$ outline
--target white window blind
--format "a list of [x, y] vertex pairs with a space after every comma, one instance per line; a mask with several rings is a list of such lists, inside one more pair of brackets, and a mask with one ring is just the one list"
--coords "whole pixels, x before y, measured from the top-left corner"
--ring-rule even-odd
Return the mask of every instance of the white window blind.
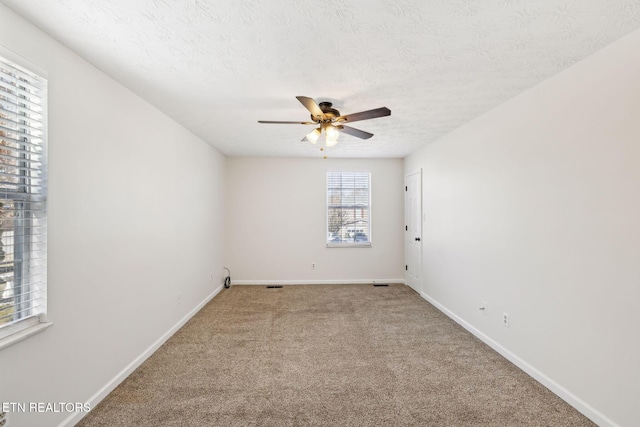
[[46, 149], [45, 143], [46, 103], [46, 80], [0, 55], [0, 339], [40, 321], [46, 311]]
[[327, 245], [332, 246], [352, 246], [356, 245], [369, 246], [371, 242], [371, 231], [370, 208], [371, 203], [370, 172], [327, 172]]

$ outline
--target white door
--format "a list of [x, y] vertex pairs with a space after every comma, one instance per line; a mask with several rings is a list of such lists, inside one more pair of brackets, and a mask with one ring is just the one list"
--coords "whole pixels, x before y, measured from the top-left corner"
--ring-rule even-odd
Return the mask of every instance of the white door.
[[421, 236], [422, 214], [421, 170], [405, 175], [405, 241], [406, 283], [417, 292], [421, 294], [422, 248]]

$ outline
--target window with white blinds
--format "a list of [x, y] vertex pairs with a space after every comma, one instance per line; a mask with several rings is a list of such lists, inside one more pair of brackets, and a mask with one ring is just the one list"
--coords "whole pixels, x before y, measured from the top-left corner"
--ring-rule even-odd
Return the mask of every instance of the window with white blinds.
[[371, 178], [369, 172], [327, 172], [327, 246], [371, 246]]
[[46, 102], [46, 80], [0, 55], [0, 339], [42, 321], [46, 312], [46, 148], [45, 144]]

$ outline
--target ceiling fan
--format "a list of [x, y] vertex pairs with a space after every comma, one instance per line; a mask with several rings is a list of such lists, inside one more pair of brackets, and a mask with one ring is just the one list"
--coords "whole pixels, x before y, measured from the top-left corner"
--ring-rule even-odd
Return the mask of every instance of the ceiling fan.
[[344, 124], [358, 121], [388, 116], [392, 113], [388, 108], [384, 107], [346, 115], [340, 115], [339, 111], [333, 108], [331, 102], [324, 102], [316, 103], [312, 98], [301, 96], [297, 96], [297, 98], [311, 114], [311, 122], [295, 121], [266, 121], [260, 120], [259, 123], [274, 124], [291, 124], [320, 125], [300, 141], [308, 141], [315, 144], [324, 130], [325, 134], [326, 146], [329, 147], [335, 145], [340, 132], [363, 139], [371, 138], [374, 134], [347, 126]]

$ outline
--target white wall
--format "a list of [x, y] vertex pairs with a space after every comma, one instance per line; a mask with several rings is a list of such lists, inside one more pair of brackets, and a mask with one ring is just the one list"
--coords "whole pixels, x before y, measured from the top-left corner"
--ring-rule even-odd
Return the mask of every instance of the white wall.
[[[49, 79], [49, 195], [48, 215], [49, 243], [49, 318], [55, 325], [41, 333], [0, 351], [0, 402], [87, 402], [132, 363], [220, 287], [223, 269], [225, 158], [214, 149], [0, 4], [0, 44], [47, 70]], [[49, 413], [32, 415], [10, 414], [12, 425], [24, 427], [58, 425], [69, 414]]]
[[[423, 295], [538, 378], [601, 425], [640, 426], [638, 385], [640, 381], [640, 319], [638, 312], [640, 297], [640, 60], [640, 32], [635, 32], [582, 62], [406, 158], [405, 171], [423, 168], [424, 244], [423, 268]], [[501, 325], [502, 312], [510, 313], [510, 328]], [[488, 313], [483, 316], [477, 308], [482, 300], [488, 303]]]
[[[403, 164], [401, 159], [325, 159], [319, 158], [229, 158], [227, 165], [227, 209], [230, 214], [227, 221], [227, 262], [232, 274], [232, 283], [312, 283], [316, 282], [339, 283], [379, 280], [384, 281], [402, 280], [404, 273], [403, 226]], [[326, 248], [326, 174], [327, 170], [340, 171], [370, 171], [372, 191], [372, 248]], [[311, 262], [317, 262], [316, 270], [311, 269]]]

